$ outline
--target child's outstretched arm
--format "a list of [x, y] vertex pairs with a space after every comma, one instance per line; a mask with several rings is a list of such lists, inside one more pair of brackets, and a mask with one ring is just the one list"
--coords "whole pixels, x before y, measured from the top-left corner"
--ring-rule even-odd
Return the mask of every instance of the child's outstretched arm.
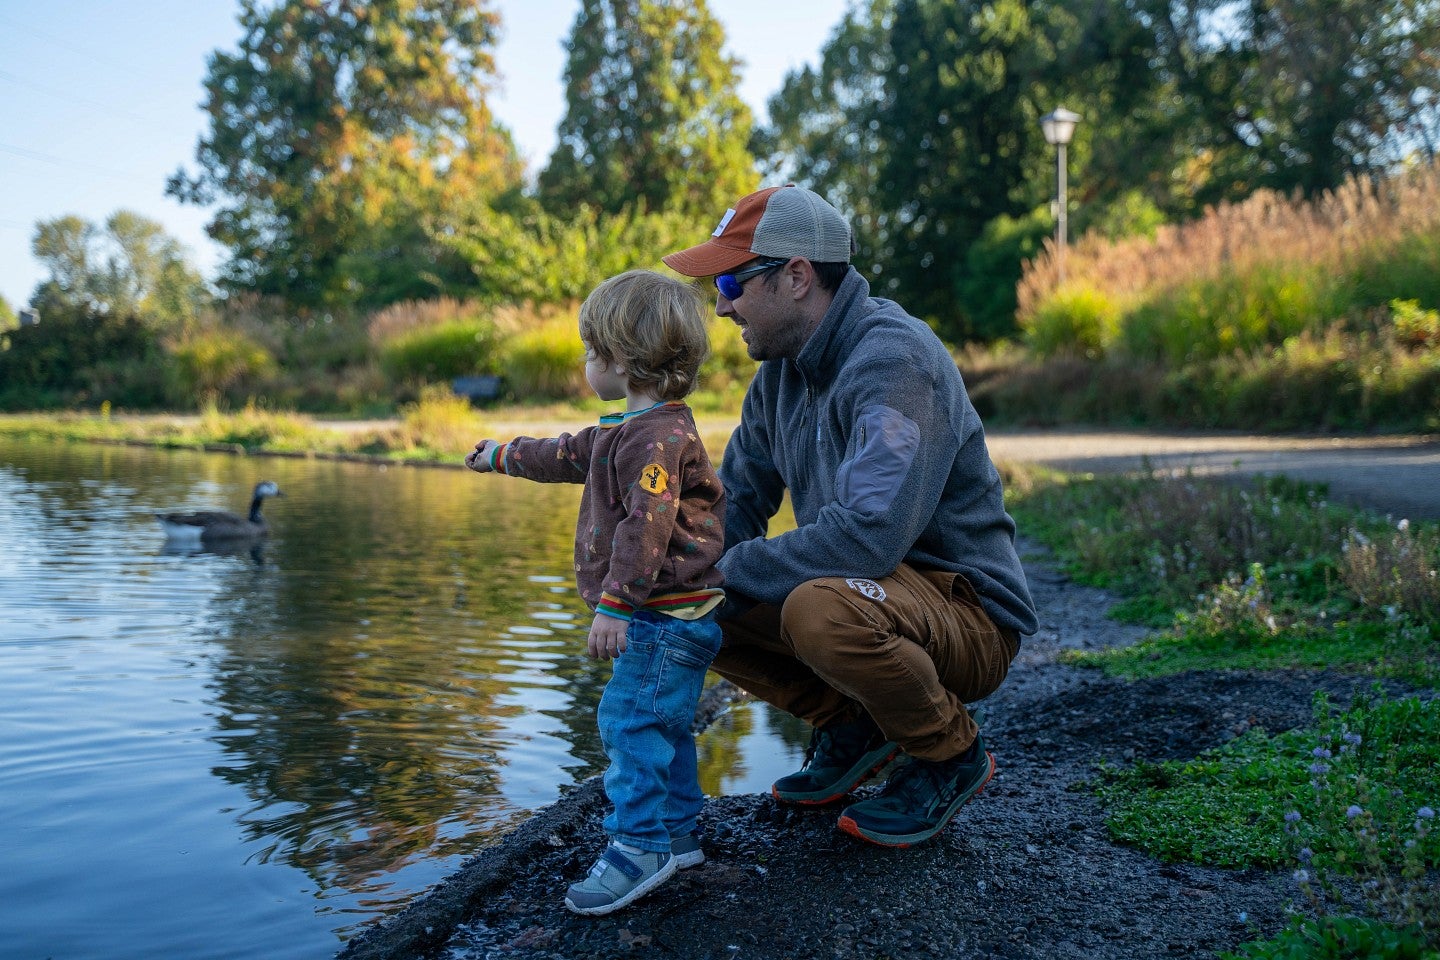
[[465, 457], [465, 465], [474, 471], [482, 473], [494, 471], [492, 453], [499, 445], [497, 441], [487, 438], [478, 442], [472, 452]]

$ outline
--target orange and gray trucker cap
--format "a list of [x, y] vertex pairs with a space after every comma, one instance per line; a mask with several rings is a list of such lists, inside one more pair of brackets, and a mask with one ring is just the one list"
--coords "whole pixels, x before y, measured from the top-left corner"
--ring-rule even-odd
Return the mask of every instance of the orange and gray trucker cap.
[[848, 263], [853, 252], [852, 233], [848, 221], [830, 204], [816, 193], [793, 184], [763, 189], [745, 196], [726, 212], [708, 241], [662, 257], [663, 262], [684, 276], [705, 277], [730, 271], [759, 256], [775, 258], [805, 257], [815, 263]]

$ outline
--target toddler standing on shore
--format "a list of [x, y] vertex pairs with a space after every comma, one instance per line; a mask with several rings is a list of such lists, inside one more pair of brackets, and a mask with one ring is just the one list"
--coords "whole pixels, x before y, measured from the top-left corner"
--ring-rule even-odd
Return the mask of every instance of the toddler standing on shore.
[[722, 644], [713, 612], [723, 599], [722, 577], [715, 565], [723, 550], [724, 494], [684, 398], [692, 391], [709, 347], [701, 299], [692, 286], [654, 272], [636, 270], [603, 281], [582, 304], [579, 317], [587, 383], [603, 401], [625, 400], [625, 412], [601, 416], [599, 424], [551, 439], [481, 440], [465, 459], [469, 468], [546, 482], [584, 483], [574, 548], [577, 586], [594, 615], [587, 639], [589, 656], [613, 660], [613, 671], [598, 708], [598, 725], [609, 763], [603, 782], [613, 808], [603, 823], [612, 840], [583, 880], [568, 887], [565, 906], [579, 914], [605, 914], [629, 905], [671, 877], [677, 869], [699, 864], [705, 858], [693, 833], [703, 803], [691, 725], [709, 665]]

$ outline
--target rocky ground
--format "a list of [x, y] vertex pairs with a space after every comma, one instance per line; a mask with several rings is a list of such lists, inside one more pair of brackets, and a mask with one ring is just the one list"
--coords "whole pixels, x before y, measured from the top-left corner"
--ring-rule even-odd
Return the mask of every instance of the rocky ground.
[[583, 875], [602, 844], [603, 795], [593, 779], [542, 812], [401, 914], [349, 943], [342, 957], [563, 960], [645, 957], [696, 960], [835, 960], [842, 958], [1099, 958], [1204, 957], [1281, 928], [1296, 892], [1287, 873], [1166, 864], [1109, 840], [1102, 811], [1087, 784], [1101, 764], [1191, 757], [1256, 725], [1272, 732], [1308, 723], [1313, 692], [1324, 688], [1340, 703], [1371, 680], [1324, 672], [1202, 672], [1130, 683], [1055, 662], [1059, 651], [1131, 643], [1142, 632], [1105, 618], [1112, 596], [1073, 584], [1035, 557], [1027, 562], [1043, 626], [1026, 641], [1005, 685], [981, 706], [987, 744], [997, 758], [997, 775], [940, 837], [925, 846], [894, 851], [862, 844], [835, 830], [836, 809], [800, 810], [781, 806], [765, 794], [713, 799], [699, 824], [708, 859], [625, 911], [601, 918], [576, 917], [562, 906], [564, 886]]

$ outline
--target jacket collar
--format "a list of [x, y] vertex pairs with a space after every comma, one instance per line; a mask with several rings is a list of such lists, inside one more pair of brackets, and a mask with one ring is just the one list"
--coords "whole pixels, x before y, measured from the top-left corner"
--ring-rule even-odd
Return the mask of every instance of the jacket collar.
[[870, 311], [857, 309], [869, 303], [869, 284], [852, 265], [841, 283], [832, 302], [820, 324], [804, 346], [794, 362], [807, 383], [817, 387], [827, 385], [840, 368], [844, 359], [855, 346], [859, 338], [859, 320]]

